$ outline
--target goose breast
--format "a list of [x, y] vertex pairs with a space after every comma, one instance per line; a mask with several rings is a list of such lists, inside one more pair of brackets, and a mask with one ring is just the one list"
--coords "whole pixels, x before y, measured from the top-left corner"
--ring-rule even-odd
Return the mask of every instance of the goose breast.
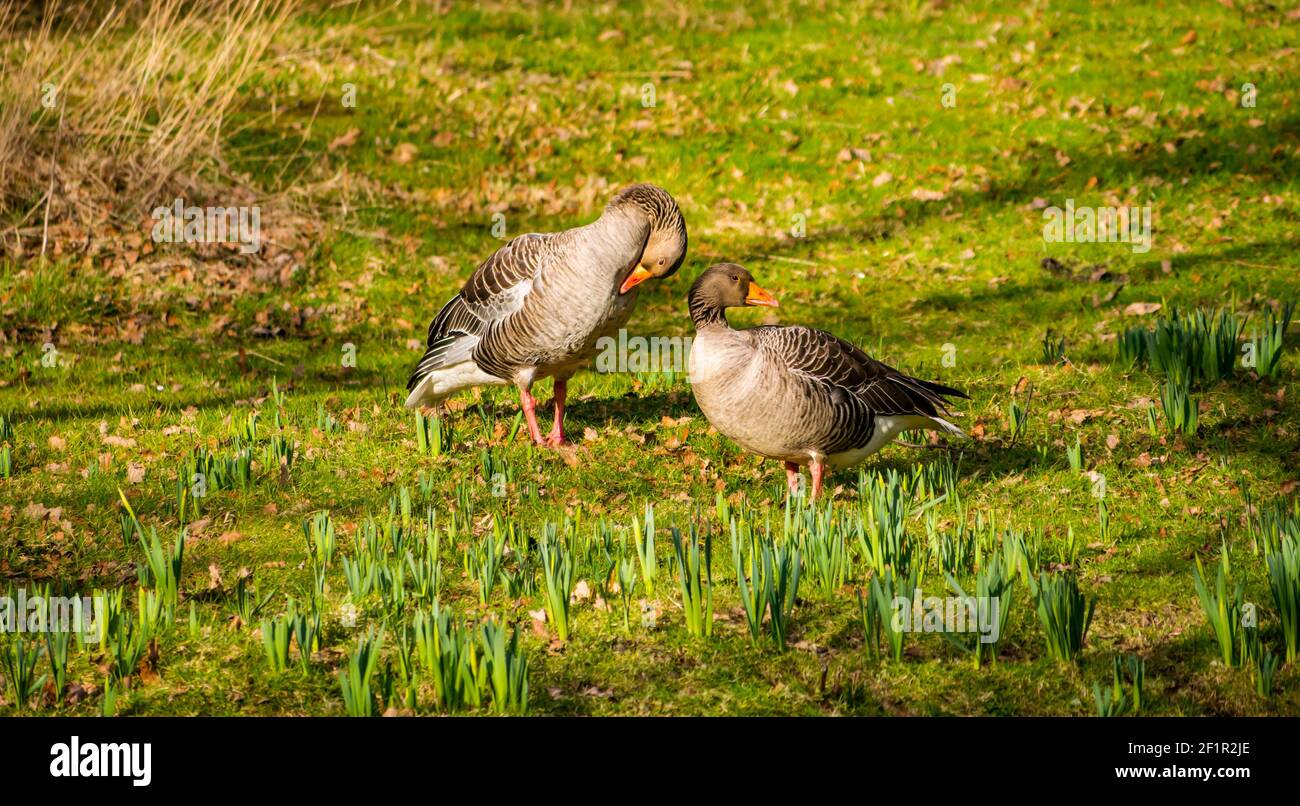
[[789, 368], [779, 357], [755, 342], [751, 332], [726, 329], [699, 333], [692, 345], [690, 372], [692, 388], [701, 411], [718, 431], [748, 451], [787, 461], [806, 462], [814, 456], [823, 456], [840, 441], [835, 433], [839, 425], [836, 418], [827, 414], [836, 410], [860, 408], [859, 403], [848, 395], [815, 383]]

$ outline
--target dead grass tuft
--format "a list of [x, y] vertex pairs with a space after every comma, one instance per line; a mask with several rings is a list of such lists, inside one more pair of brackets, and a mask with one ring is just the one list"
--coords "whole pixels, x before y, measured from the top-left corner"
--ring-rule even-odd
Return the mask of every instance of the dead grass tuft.
[[298, 0], [164, 0], [101, 10], [94, 4], [79, 6], [55, 2], [37, 13], [15, 0], [0, 0], [0, 216], [5, 234], [0, 253], [24, 253], [23, 241], [38, 236], [43, 254], [52, 229], [64, 224], [82, 232], [109, 221], [132, 225], [147, 211], [180, 195], [197, 204], [212, 198], [229, 199], [248, 194], [222, 158], [223, 124], [246, 84], [266, 61], [273, 40], [295, 10]]

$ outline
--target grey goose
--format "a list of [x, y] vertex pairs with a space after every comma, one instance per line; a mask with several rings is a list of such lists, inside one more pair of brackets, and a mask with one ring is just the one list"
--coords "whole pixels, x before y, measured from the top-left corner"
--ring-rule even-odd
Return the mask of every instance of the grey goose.
[[[531, 438], [536, 444], [563, 445], [564, 406], [569, 378], [595, 354], [598, 339], [615, 334], [628, 322], [636, 302], [638, 285], [649, 279], [670, 277], [681, 265], [688, 245], [685, 221], [672, 195], [652, 184], [635, 184], [620, 191], [593, 223], [561, 232], [519, 235], [482, 262], [455, 296], [444, 305], [429, 327], [426, 352], [410, 377], [406, 407], [432, 406], [458, 391], [479, 385], [517, 385]], [[554, 377], [554, 425], [546, 439], [537, 424], [532, 385], [543, 377]]]
[[726, 320], [727, 307], [778, 304], [771, 294], [756, 284], [748, 271], [736, 264], [718, 264], [701, 273], [689, 293], [689, 309], [697, 331], [690, 354], [689, 377], [698, 406], [715, 429], [749, 452], [784, 462], [791, 494], [800, 491], [800, 466], [809, 465], [813, 499], [821, 492], [825, 470], [853, 466], [884, 447], [904, 430], [929, 429], [964, 437], [964, 433], [946, 419], [948, 397], [969, 397], [954, 388], [910, 377], [868, 356], [860, 348], [825, 331], [801, 326], [765, 326], [736, 330]]

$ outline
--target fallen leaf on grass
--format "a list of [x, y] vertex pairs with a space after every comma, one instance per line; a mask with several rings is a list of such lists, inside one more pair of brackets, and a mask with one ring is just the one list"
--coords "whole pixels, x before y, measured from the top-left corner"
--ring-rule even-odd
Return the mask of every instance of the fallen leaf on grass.
[[576, 449], [570, 445], [564, 445], [555, 450], [568, 467], [573, 468], [577, 468], [580, 463], [578, 459]]
[[399, 164], [408, 164], [413, 162], [418, 153], [418, 149], [414, 144], [407, 142], [398, 145], [392, 153], [392, 160]]
[[549, 634], [546, 625], [546, 619], [547, 615], [545, 609], [537, 609], [539, 610], [528, 611], [531, 621], [532, 631], [535, 636], [544, 638]]
[[1163, 307], [1161, 303], [1145, 302], [1135, 302], [1129, 304], [1124, 310], [1124, 314], [1130, 316], [1137, 316], [1150, 314], [1159, 311]]
[[156, 638], [149, 640], [146, 653], [144, 659], [141, 661], [139, 669], [139, 677], [142, 682], [146, 684], [151, 684], [159, 681], [160, 677], [157, 671], [159, 659], [159, 653]]
[[333, 139], [328, 145], [328, 151], [333, 152], [342, 148], [347, 148], [355, 144], [358, 140], [362, 131], [358, 128], [351, 128], [343, 134]]
[[1117, 284], [1108, 293], [1100, 296], [1095, 294], [1091, 296], [1091, 304], [1093, 308], [1099, 308], [1114, 301], [1125, 287], [1123, 284]]
[[1085, 409], [1077, 409], [1069, 412], [1066, 419], [1075, 424], [1081, 424], [1094, 417], [1099, 413]]

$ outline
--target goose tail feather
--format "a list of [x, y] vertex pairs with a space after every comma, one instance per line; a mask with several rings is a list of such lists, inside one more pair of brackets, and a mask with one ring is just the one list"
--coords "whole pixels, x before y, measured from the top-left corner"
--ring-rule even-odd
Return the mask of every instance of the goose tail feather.
[[928, 418], [937, 426], [934, 430], [940, 431], [958, 439], [969, 439], [968, 435], [960, 428], [942, 417], [935, 417]]
[[485, 372], [473, 359], [473, 350], [479, 339], [473, 334], [455, 332], [432, 338], [422, 359], [408, 380], [407, 387], [409, 393], [405, 403], [405, 407], [433, 406], [459, 391], [478, 385], [493, 385], [505, 383], [503, 379]]

